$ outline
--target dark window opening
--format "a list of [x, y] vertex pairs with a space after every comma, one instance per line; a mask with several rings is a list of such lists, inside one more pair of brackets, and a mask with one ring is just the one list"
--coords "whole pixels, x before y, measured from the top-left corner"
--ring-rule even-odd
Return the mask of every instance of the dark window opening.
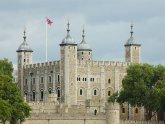
[[35, 91], [33, 91], [32, 100], [33, 101], [35, 101]]
[[138, 112], [138, 108], [136, 108], [135, 111], [136, 115]]
[[60, 90], [58, 88], [57, 93], [57, 97], [60, 97]]
[[109, 92], [108, 90], [108, 96], [112, 95], [111, 94], [110, 90]]
[[80, 89], [80, 95], [82, 95], [82, 89]]
[[122, 113], [125, 113], [125, 108], [122, 108]]
[[108, 83], [110, 84], [111, 83], [111, 79], [108, 79]]
[[94, 90], [94, 95], [97, 95], [97, 90]]
[[41, 91], [41, 101], [43, 101], [44, 95], [43, 91]]
[[58, 74], [57, 81], [60, 82], [60, 76]]

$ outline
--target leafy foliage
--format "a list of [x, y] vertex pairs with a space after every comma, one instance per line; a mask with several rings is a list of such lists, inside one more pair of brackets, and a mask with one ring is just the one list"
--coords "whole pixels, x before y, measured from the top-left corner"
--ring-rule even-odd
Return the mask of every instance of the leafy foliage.
[[154, 66], [147, 64], [136, 64], [129, 66], [127, 70], [127, 74], [123, 80], [122, 83], [123, 88], [120, 92], [118, 97], [116, 98], [118, 103], [123, 104], [124, 102], [128, 102], [132, 106], [137, 106], [141, 107], [142, 106], [146, 109], [147, 115], [147, 120], [149, 120], [152, 118], [153, 114], [153, 113], [165, 111], [165, 107], [164, 109], [165, 103], [165, 67], [161, 65], [155, 66]]
[[[28, 104], [24, 102], [19, 89], [15, 83], [12, 83], [12, 64], [5, 59], [6, 60], [0, 60], [0, 108], [3, 108], [0, 111], [0, 121], [1, 119], [4, 123], [6, 120], [10, 120], [11, 123], [14, 124], [19, 120], [21, 121], [25, 121], [23, 120], [31, 114], [29, 113], [31, 109], [29, 105]], [[4, 66], [6, 67], [3, 67]]]

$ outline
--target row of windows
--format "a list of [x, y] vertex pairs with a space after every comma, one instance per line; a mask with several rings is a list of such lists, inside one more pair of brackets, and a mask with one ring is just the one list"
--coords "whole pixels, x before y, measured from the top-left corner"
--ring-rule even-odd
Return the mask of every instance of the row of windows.
[[[139, 112], [138, 108], [136, 108], [135, 111], [136, 114], [140, 113]], [[124, 107], [122, 109], [122, 113], [126, 113], [126, 111]]]
[[[81, 52], [83, 56], [84, 53], [85, 52]], [[89, 56], [91, 53], [92, 52], [89, 52]]]
[[[87, 81], [87, 78], [84, 78], [83, 76], [82, 81]], [[81, 78], [79, 77], [77, 77], [77, 81], [81, 81]], [[90, 78], [90, 81], [93, 82], [94, 82], [94, 78]]]
[[[93, 95], [96, 96], [98, 95], [98, 92], [95, 88], [93, 91]], [[82, 96], [83, 94], [83, 89], [80, 89], [79, 91], [79, 95]], [[107, 94], [109, 97], [111, 95], [111, 91], [108, 91]]]
[[[36, 101], [36, 92], [34, 91], [33, 90], [32, 94], [29, 95], [29, 99], [28, 97], [27, 91], [26, 93], [25, 91], [25, 95], [27, 101], [28, 99], [31, 101]], [[43, 101], [44, 99], [44, 92], [45, 91], [41, 90], [39, 96], [40, 94], [40, 101]], [[57, 97], [59, 98], [61, 96], [60, 89], [57, 89]], [[49, 94], [52, 94], [52, 90], [50, 88], [49, 90]]]
[[[83, 76], [82, 81], [87, 81], [87, 78], [84, 78]], [[77, 77], [77, 81], [81, 81], [81, 78], [79, 77]], [[90, 78], [90, 81], [93, 82], [94, 82], [94, 78]], [[111, 83], [111, 79], [108, 79], [108, 83], [110, 84]]]
[[[48, 79], [48, 83], [52, 83], [52, 76], [49, 76]], [[40, 77], [40, 83], [44, 83], [44, 77]], [[35, 78], [32, 78], [31, 80], [31, 84], [35, 84]], [[60, 82], [60, 76], [58, 74], [57, 78], [57, 82]], [[26, 78], [25, 80], [25, 84], [27, 85], [28, 84], [28, 80]]]

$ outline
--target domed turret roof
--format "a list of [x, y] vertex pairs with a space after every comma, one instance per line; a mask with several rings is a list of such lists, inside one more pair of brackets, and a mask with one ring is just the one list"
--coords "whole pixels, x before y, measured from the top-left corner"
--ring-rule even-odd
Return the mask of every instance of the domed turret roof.
[[127, 41], [126, 44], [136, 44], [136, 42], [134, 38], [133, 37], [132, 35]]
[[26, 32], [24, 30], [24, 37], [23, 37], [24, 39], [23, 43], [20, 45], [17, 51], [18, 52], [33, 52], [33, 51], [30, 47], [26, 41], [26, 37], [25, 34]]
[[61, 44], [76, 44], [73, 38], [71, 37], [69, 31], [70, 33], [69, 24], [70, 26], [69, 21], [67, 25], [68, 25], [67, 34], [67, 36], [62, 40]]
[[130, 31], [131, 35], [129, 39], [128, 39], [125, 45], [125, 46], [132, 45], [141, 45], [137, 43], [136, 42], [136, 41], [133, 36], [133, 25], [131, 23], [131, 33]]
[[84, 32], [85, 32], [83, 28], [83, 31], [82, 40], [80, 44], [78, 44], [77, 50], [80, 51], [92, 51], [89, 45], [89, 44], [86, 43], [85, 38]]

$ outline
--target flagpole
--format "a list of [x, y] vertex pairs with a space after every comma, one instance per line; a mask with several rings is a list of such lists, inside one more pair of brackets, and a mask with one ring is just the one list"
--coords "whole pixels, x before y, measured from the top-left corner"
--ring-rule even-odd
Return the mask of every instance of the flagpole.
[[46, 52], [45, 55], [46, 53], [46, 63], [47, 61], [47, 21], [46, 23], [46, 50], [45, 48]]

